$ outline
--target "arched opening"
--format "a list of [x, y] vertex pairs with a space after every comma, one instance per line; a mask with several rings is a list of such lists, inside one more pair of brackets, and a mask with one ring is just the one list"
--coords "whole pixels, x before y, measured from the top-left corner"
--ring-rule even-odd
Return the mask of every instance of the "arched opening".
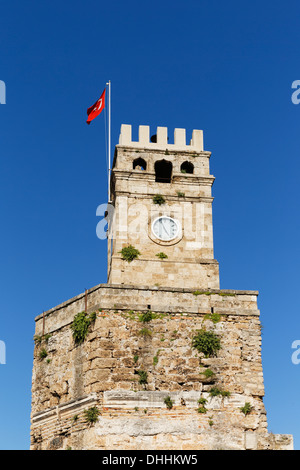
[[193, 174], [194, 170], [194, 165], [191, 163], [187, 161], [183, 162], [185, 163], [182, 163], [181, 168], [180, 168], [182, 173], [184, 173]]
[[172, 170], [172, 163], [169, 161], [164, 160], [160, 160], [155, 163], [155, 173], [156, 177], [155, 182], [169, 183], [171, 182]]
[[133, 169], [145, 171], [147, 167], [147, 165], [144, 159], [140, 158], [138, 158], [133, 161]]

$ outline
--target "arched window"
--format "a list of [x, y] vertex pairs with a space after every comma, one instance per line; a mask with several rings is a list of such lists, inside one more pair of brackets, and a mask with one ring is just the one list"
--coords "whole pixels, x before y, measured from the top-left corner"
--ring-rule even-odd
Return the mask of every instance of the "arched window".
[[155, 163], [155, 173], [156, 177], [155, 182], [169, 183], [171, 182], [172, 170], [172, 163], [169, 161], [164, 160], [160, 160]]
[[140, 158], [138, 158], [133, 161], [133, 169], [139, 170], [143, 170], [145, 171], [147, 167], [147, 165], [144, 159]]
[[194, 170], [194, 165], [191, 163], [187, 161], [183, 162], [185, 163], [182, 163], [181, 168], [180, 168], [182, 173], [184, 173], [193, 174]]

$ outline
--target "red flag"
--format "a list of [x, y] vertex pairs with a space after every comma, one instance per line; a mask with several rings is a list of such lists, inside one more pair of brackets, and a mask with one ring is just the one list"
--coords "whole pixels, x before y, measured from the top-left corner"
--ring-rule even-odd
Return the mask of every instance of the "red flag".
[[88, 120], [86, 121], [88, 125], [89, 123], [101, 113], [105, 106], [105, 95], [106, 89], [104, 89], [103, 93], [102, 93], [100, 98], [96, 101], [96, 103], [87, 109]]

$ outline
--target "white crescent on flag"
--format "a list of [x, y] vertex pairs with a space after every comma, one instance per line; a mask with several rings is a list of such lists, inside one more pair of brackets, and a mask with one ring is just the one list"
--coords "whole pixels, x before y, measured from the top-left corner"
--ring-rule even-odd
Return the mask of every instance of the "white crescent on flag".
[[87, 123], [88, 124], [101, 113], [105, 106], [105, 94], [106, 90], [105, 88], [100, 98], [92, 106], [87, 109], [88, 118]]

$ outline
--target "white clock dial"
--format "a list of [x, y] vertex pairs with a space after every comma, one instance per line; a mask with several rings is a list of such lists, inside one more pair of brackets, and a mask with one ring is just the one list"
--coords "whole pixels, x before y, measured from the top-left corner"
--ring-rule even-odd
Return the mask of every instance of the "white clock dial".
[[165, 241], [169, 241], [177, 237], [177, 236], [179, 232], [179, 226], [177, 221], [176, 220], [166, 216], [161, 216], [154, 220], [153, 224], [152, 225], [152, 231], [155, 236], [161, 240]]

